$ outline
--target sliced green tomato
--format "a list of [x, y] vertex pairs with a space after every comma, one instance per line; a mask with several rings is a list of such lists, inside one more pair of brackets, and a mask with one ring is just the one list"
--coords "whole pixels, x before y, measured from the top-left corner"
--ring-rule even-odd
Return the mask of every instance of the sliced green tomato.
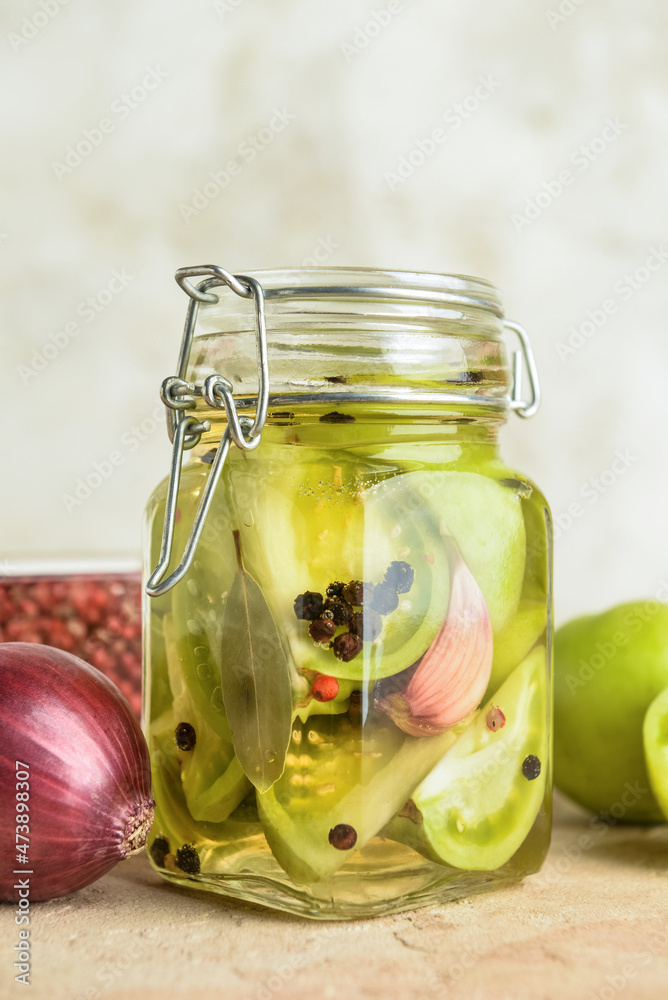
[[[198, 849], [202, 873], [221, 871], [228, 872], [238, 870], [246, 863], [247, 849], [253, 839], [262, 835], [254, 803], [240, 804], [225, 822], [195, 822], [187, 807], [180, 776], [174, 734], [174, 716], [168, 711], [151, 728], [149, 739], [154, 796], [156, 801], [155, 816], [148, 843], [148, 852], [150, 857], [153, 841], [158, 838], [166, 839], [172, 856], [186, 843]], [[177, 873], [178, 869], [172, 860], [170, 871]]]
[[488, 697], [496, 691], [511, 673], [525, 658], [541, 637], [547, 625], [547, 605], [545, 601], [522, 600], [519, 605], [515, 614], [494, 637], [494, 647], [492, 671], [487, 691]]
[[169, 680], [164, 634], [163, 616], [152, 612], [146, 622], [145, 633], [146, 646], [145, 653], [144, 691], [149, 694], [148, 715], [149, 722], [159, 717], [164, 711], [168, 710], [172, 703], [172, 693]]
[[[239, 513], [239, 527], [246, 568], [261, 584], [276, 621], [280, 622], [297, 670], [311, 670], [359, 682], [389, 676], [408, 667], [426, 651], [446, 615], [449, 593], [447, 553], [433, 518], [423, 516], [421, 499], [410, 489], [409, 476], [396, 476], [366, 488], [350, 458], [322, 454], [319, 461], [306, 461], [293, 467], [276, 460], [259, 489], [257, 477], [241, 470], [229, 479], [231, 503]], [[308, 623], [294, 617], [294, 599], [307, 590], [324, 593], [330, 583], [356, 579], [379, 584], [392, 561], [407, 561], [416, 572], [412, 590], [400, 596], [399, 607], [385, 617], [383, 631], [375, 643], [365, 643], [363, 652], [347, 663], [337, 659], [329, 648], [314, 643], [308, 634]]]
[[[145, 687], [150, 693], [151, 702], [150, 709], [151, 719], [161, 714], [171, 703], [172, 699], [166, 662], [166, 653], [164, 629], [164, 617], [171, 614], [175, 602], [178, 607], [176, 619], [183, 620], [182, 629], [187, 630], [187, 622], [191, 621], [199, 634], [203, 629], [199, 614], [196, 622], [190, 606], [192, 602], [190, 577], [162, 596], [150, 598], [149, 605], [150, 631], [148, 637]], [[171, 561], [165, 576], [176, 568], [182, 556], [203, 485], [207, 479], [208, 466], [196, 462], [185, 466], [182, 473], [177, 509], [178, 514], [174, 529]], [[150, 551], [149, 564], [152, 570], [158, 564], [165, 516], [165, 500], [167, 489], [167, 479], [155, 491], [150, 503], [147, 527], [150, 539]]]
[[[409, 807], [386, 828], [386, 836], [405, 843], [434, 860], [461, 869], [494, 870], [507, 862], [523, 843], [535, 820], [545, 796], [547, 764], [547, 725], [545, 648], [538, 647], [517, 667], [437, 765], [413, 793]], [[523, 766], [530, 755], [539, 759], [541, 772], [532, 779], [525, 776]], [[505, 725], [492, 731], [488, 724], [488, 712], [499, 709], [505, 717]]]
[[407, 562], [415, 572], [413, 585], [408, 592], [399, 595], [398, 608], [383, 617], [383, 629], [374, 642], [365, 642], [362, 651], [350, 662], [339, 661], [329, 650], [316, 647], [305, 633], [303, 623], [295, 622], [289, 625], [290, 642], [296, 664], [313, 669], [316, 661], [319, 669], [342, 679], [372, 681], [387, 677], [406, 669], [422, 656], [433, 640], [447, 613], [450, 587], [450, 574], [447, 551], [434, 520], [424, 516], [420, 499], [410, 488], [410, 476], [393, 477], [375, 485], [362, 495], [363, 515], [358, 526], [358, 571], [350, 577], [374, 583], [382, 581], [391, 563], [397, 561]]
[[[276, 621], [281, 623], [297, 670], [310, 669], [348, 679], [381, 679], [407, 668], [426, 651], [446, 616], [449, 596], [449, 568], [443, 534], [451, 533], [481, 588], [488, 605], [494, 631], [498, 631], [513, 617], [519, 601], [524, 571], [525, 549], [524, 523], [519, 496], [490, 479], [477, 473], [420, 471], [397, 475], [369, 486], [360, 478], [356, 466], [347, 455], [308, 454], [308, 460], [293, 466], [280, 460], [280, 448], [263, 478], [251, 465], [231, 471], [228, 482], [229, 502], [237, 514], [246, 568], [261, 584]], [[330, 649], [315, 644], [308, 635], [308, 625], [294, 617], [293, 603], [298, 594], [308, 590], [324, 593], [330, 582], [356, 579], [379, 583], [392, 561], [405, 561], [416, 571], [412, 589], [401, 597], [398, 608], [384, 617], [383, 631], [375, 643], [366, 643], [362, 652], [347, 664], [337, 660]]]
[[[199, 685], [194, 697], [192, 687], [195, 682], [191, 673], [194, 663], [188, 658], [182, 659], [178, 645], [172, 634], [173, 623], [170, 616], [164, 618], [170, 681], [174, 697], [172, 715], [174, 726], [172, 736], [180, 764], [180, 776], [186, 803], [191, 816], [196, 820], [215, 823], [221, 822], [234, 810], [251, 788], [234, 753], [231, 732], [223, 710], [221, 694], [219, 702], [215, 693], [203, 700]], [[175, 729], [181, 723], [188, 723], [195, 731], [195, 744], [191, 750], [179, 750], [176, 746]], [[200, 680], [195, 668], [194, 677]], [[201, 704], [206, 708], [206, 713], [201, 710]], [[211, 717], [216, 727], [211, 726]]]
[[[394, 725], [383, 718], [368, 718], [360, 736], [360, 726], [352, 724], [348, 715], [312, 718], [305, 724], [295, 723], [284, 774], [267, 792], [258, 795], [258, 809], [267, 840], [276, 859], [296, 883], [316, 882], [330, 877], [386, 823], [456, 738], [455, 732], [427, 738], [405, 737]], [[341, 850], [330, 843], [330, 831], [341, 825], [352, 827], [357, 837], [353, 848]]]
[[378, 679], [390, 676], [412, 665], [424, 654], [431, 644], [446, 617], [450, 593], [450, 571], [448, 551], [434, 519], [429, 516], [419, 495], [413, 488], [413, 474], [401, 474], [377, 484], [364, 493], [364, 556], [367, 579], [376, 582], [382, 579], [390, 563], [394, 561], [406, 561], [415, 571], [414, 582], [409, 591], [399, 596], [399, 607], [384, 618], [383, 630], [376, 641], [365, 644], [361, 654], [346, 667], [354, 666], [357, 660], [362, 660], [364, 678]]
[[492, 627], [495, 634], [506, 625], [515, 613], [519, 603], [524, 577], [526, 550], [526, 536], [521, 500], [517, 494], [486, 476], [468, 472], [446, 472], [431, 471], [411, 473], [410, 486], [422, 499], [427, 509], [432, 511], [441, 532], [450, 534], [456, 542], [460, 552], [481, 589], [489, 610]]
[[[234, 541], [229, 518], [218, 511], [220, 501], [209, 510], [202, 535], [196, 549], [192, 565], [188, 573], [172, 590], [172, 607], [175, 623], [179, 623], [183, 637], [187, 637], [193, 651], [199, 646], [205, 645], [209, 648], [211, 659], [219, 674], [221, 663], [222, 622], [225, 599], [233, 582], [236, 570]], [[204, 481], [200, 478], [198, 489], [180, 498], [182, 515], [179, 525], [184, 521], [189, 529], [192, 525]]]
[[544, 602], [548, 600], [550, 580], [549, 573], [550, 552], [553, 544], [552, 539], [551, 516], [547, 502], [534, 483], [530, 483], [532, 492], [530, 496], [524, 498], [522, 502], [527, 540], [527, 552], [523, 595]]
[[220, 669], [216, 663], [209, 638], [194, 619], [185, 617], [181, 593], [173, 596], [174, 612], [164, 616], [163, 622], [169, 679], [174, 701], [187, 694], [192, 701], [193, 708], [197, 710], [215, 732], [220, 732], [224, 739], [231, 743], [231, 734], [224, 711], [220, 678]]
[[644, 717], [643, 730], [643, 739], [645, 758], [652, 791], [664, 815], [668, 822], [668, 687], [652, 701]]
[[[238, 529], [245, 568], [260, 585], [278, 628], [285, 651], [295, 672], [305, 669], [332, 675], [338, 663], [332, 652], [316, 644], [308, 634], [309, 623], [297, 619], [294, 612], [294, 600], [307, 590], [324, 593], [329, 583], [359, 578], [361, 563], [359, 540], [362, 515], [354, 469], [332, 456], [309, 449], [303, 461], [296, 459], [294, 446], [274, 446], [265, 462], [259, 449], [244, 456], [240, 463], [237, 453], [230, 452], [230, 470], [225, 479], [227, 503]], [[296, 703], [303, 698], [305, 682], [296, 675], [293, 681]]]
[[149, 845], [156, 836], [168, 839], [172, 853], [184, 842], [188, 842], [199, 836], [199, 832], [185, 805], [174, 734], [175, 726], [173, 712], [169, 709], [152, 724], [148, 739], [151, 762], [153, 793], [156, 803], [154, 823], [152, 827]]

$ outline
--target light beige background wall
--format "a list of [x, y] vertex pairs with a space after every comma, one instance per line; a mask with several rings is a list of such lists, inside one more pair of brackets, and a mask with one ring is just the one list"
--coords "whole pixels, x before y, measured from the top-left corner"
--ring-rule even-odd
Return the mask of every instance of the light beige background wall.
[[[668, 9], [658, 0], [497, 0], [493, 2], [306, 0], [113, 0], [5, 0], [1, 14], [2, 198], [0, 236], [3, 324], [1, 560], [21, 552], [138, 550], [142, 503], [167, 469], [168, 447], [162, 421], [154, 422], [158, 384], [174, 367], [185, 302], [171, 275], [185, 263], [218, 262], [234, 270], [301, 262], [319, 247], [329, 263], [462, 272], [487, 276], [503, 289], [508, 315], [524, 323], [532, 336], [544, 387], [544, 407], [531, 423], [512, 419], [505, 433], [505, 452], [544, 487], [557, 517], [557, 618], [657, 591], [668, 571], [666, 401], [668, 346], [666, 327], [668, 129], [666, 40]], [[84, 503], [68, 510], [62, 497], [112, 452], [121, 452], [122, 463]], [[430, 154], [411, 173], [405, 166], [420, 145]], [[92, 148], [79, 162], [67, 149], [87, 139]], [[241, 171], [225, 180], [226, 165], [234, 158]], [[243, 142], [259, 134], [254, 158]], [[208, 204], [194, 196], [207, 182]]]

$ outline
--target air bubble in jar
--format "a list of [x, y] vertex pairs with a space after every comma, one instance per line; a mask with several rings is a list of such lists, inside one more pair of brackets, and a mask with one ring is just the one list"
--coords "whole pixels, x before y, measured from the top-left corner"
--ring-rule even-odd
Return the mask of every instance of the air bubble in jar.
[[213, 675], [213, 669], [211, 665], [207, 662], [202, 662], [197, 665], [197, 674], [200, 680], [207, 681], [211, 679]]

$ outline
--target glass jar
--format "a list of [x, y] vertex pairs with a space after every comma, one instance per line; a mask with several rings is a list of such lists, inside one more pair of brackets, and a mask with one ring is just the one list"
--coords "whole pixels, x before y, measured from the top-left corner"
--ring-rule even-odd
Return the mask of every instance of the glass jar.
[[[528, 417], [538, 406], [538, 383], [526, 333], [503, 318], [498, 292], [488, 282], [471, 277], [358, 269], [297, 268], [234, 276], [220, 268], [201, 267], [176, 272], [191, 301], [177, 375], [162, 384], [175, 449], [171, 477], [159, 485], [148, 505], [144, 723], [152, 758], [156, 817], [150, 840], [151, 863], [169, 880], [315, 918], [366, 917], [451, 900], [537, 872], [548, 849], [550, 825], [551, 524], [547, 502], [532, 481], [502, 460], [496, 439], [510, 409]], [[509, 365], [504, 336], [509, 329], [521, 339]], [[530, 399], [521, 399], [519, 381], [523, 365], [529, 371]]]

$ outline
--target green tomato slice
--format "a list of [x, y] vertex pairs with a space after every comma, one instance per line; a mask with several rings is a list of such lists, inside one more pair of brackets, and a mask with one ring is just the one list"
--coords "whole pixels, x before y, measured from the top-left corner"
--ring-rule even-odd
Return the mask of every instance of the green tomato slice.
[[[156, 860], [151, 850], [154, 841], [158, 838], [167, 840], [169, 852], [172, 856], [170, 871], [174, 874], [180, 874], [173, 859], [181, 845], [188, 844], [196, 848], [203, 873], [223, 872], [227, 874], [243, 869], [247, 862], [248, 851], [256, 845], [261, 832], [256, 811], [247, 800], [239, 805], [225, 822], [211, 822], [195, 821], [187, 807], [182, 785], [178, 757], [179, 752], [174, 741], [174, 716], [170, 709], [151, 726], [149, 737], [154, 797], [156, 801], [155, 816], [148, 843], [148, 853], [152, 863], [157, 869], [162, 867]], [[248, 788], [250, 783], [245, 779]]]
[[652, 790], [661, 809], [668, 822], [668, 687], [651, 702], [645, 715], [643, 725], [643, 741], [646, 763]]
[[452, 472], [424, 471], [410, 474], [410, 486], [421, 498], [427, 510], [431, 510], [441, 533], [451, 534], [482, 592], [489, 611], [492, 627], [495, 634], [507, 624], [517, 610], [523, 585], [526, 555], [526, 532], [520, 496], [486, 476], [470, 472]]
[[[391, 675], [408, 667], [426, 651], [446, 615], [449, 596], [449, 573], [447, 555], [436, 522], [410, 487], [409, 476], [395, 476], [366, 488], [349, 458], [329, 455], [293, 466], [278, 461], [257, 490], [257, 476], [241, 470], [229, 479], [230, 504], [239, 511], [239, 531], [246, 568], [260, 585], [285, 638], [296, 670], [314, 671], [357, 682], [370, 681]], [[380, 583], [392, 561], [405, 561], [416, 571], [412, 588], [400, 597], [399, 607], [384, 617], [383, 631], [374, 643], [365, 643], [363, 652], [347, 663], [336, 658], [331, 650], [313, 642], [308, 633], [308, 623], [295, 618], [294, 599], [307, 590], [323, 594], [334, 581], [360, 580]]]
[[[432, 859], [456, 868], [474, 870], [494, 870], [506, 863], [520, 847], [531, 829], [544, 799], [546, 784], [548, 735], [547, 726], [545, 648], [537, 647], [509, 677], [415, 791], [409, 804], [387, 829], [387, 835], [408, 844]], [[506, 720], [501, 728], [492, 729], [488, 723], [488, 713], [494, 712], [497, 719], [499, 710]]]
[[494, 644], [492, 670], [487, 691], [488, 696], [494, 693], [514, 670], [525, 658], [544, 633], [547, 626], [547, 601], [522, 600], [513, 616], [494, 637]]
[[[174, 723], [172, 737], [176, 749], [175, 730], [179, 724], [186, 723], [194, 729], [195, 743], [191, 750], [177, 750], [183, 794], [190, 814], [194, 820], [216, 823], [223, 821], [236, 807], [250, 790], [251, 786], [235, 756], [230, 729], [224, 714], [220, 689], [213, 687], [208, 699], [202, 696], [204, 678], [198, 673], [189, 651], [182, 655], [181, 648], [173, 634], [172, 615], [165, 615], [164, 624], [170, 682], [174, 697], [172, 716]], [[212, 675], [207, 674], [209, 685]]]
[[[294, 445], [276, 445], [261, 453], [231, 454], [223, 479], [224, 508], [239, 532], [245, 567], [262, 588], [297, 672], [310, 670], [360, 682], [386, 678], [411, 666], [430, 646], [447, 613], [450, 579], [444, 534], [452, 535], [486, 599], [495, 633], [509, 621], [517, 609], [524, 575], [525, 551], [524, 521], [519, 496], [484, 475], [468, 472], [411, 471], [374, 482], [365, 477], [364, 469], [350, 453], [304, 448], [303, 460], [295, 462]], [[324, 594], [330, 583], [355, 579], [377, 584], [393, 561], [407, 562], [416, 573], [410, 591], [401, 595], [398, 608], [383, 617], [383, 633], [347, 663], [337, 659], [331, 649], [311, 641], [307, 622], [296, 619], [293, 607], [296, 596], [309, 590]]]
[[[267, 792], [257, 794], [258, 810], [267, 841], [275, 857], [293, 881], [298, 883], [317, 882], [330, 877], [383, 827], [406, 799], [415, 785], [430, 770], [456, 738], [455, 731], [427, 738], [407, 737], [384, 717], [368, 718], [363, 727], [352, 723], [348, 715], [327, 717], [320, 716], [295, 724], [283, 774]], [[354, 832], [354, 841], [349, 848], [342, 849], [331, 844], [330, 833], [341, 826]]]

